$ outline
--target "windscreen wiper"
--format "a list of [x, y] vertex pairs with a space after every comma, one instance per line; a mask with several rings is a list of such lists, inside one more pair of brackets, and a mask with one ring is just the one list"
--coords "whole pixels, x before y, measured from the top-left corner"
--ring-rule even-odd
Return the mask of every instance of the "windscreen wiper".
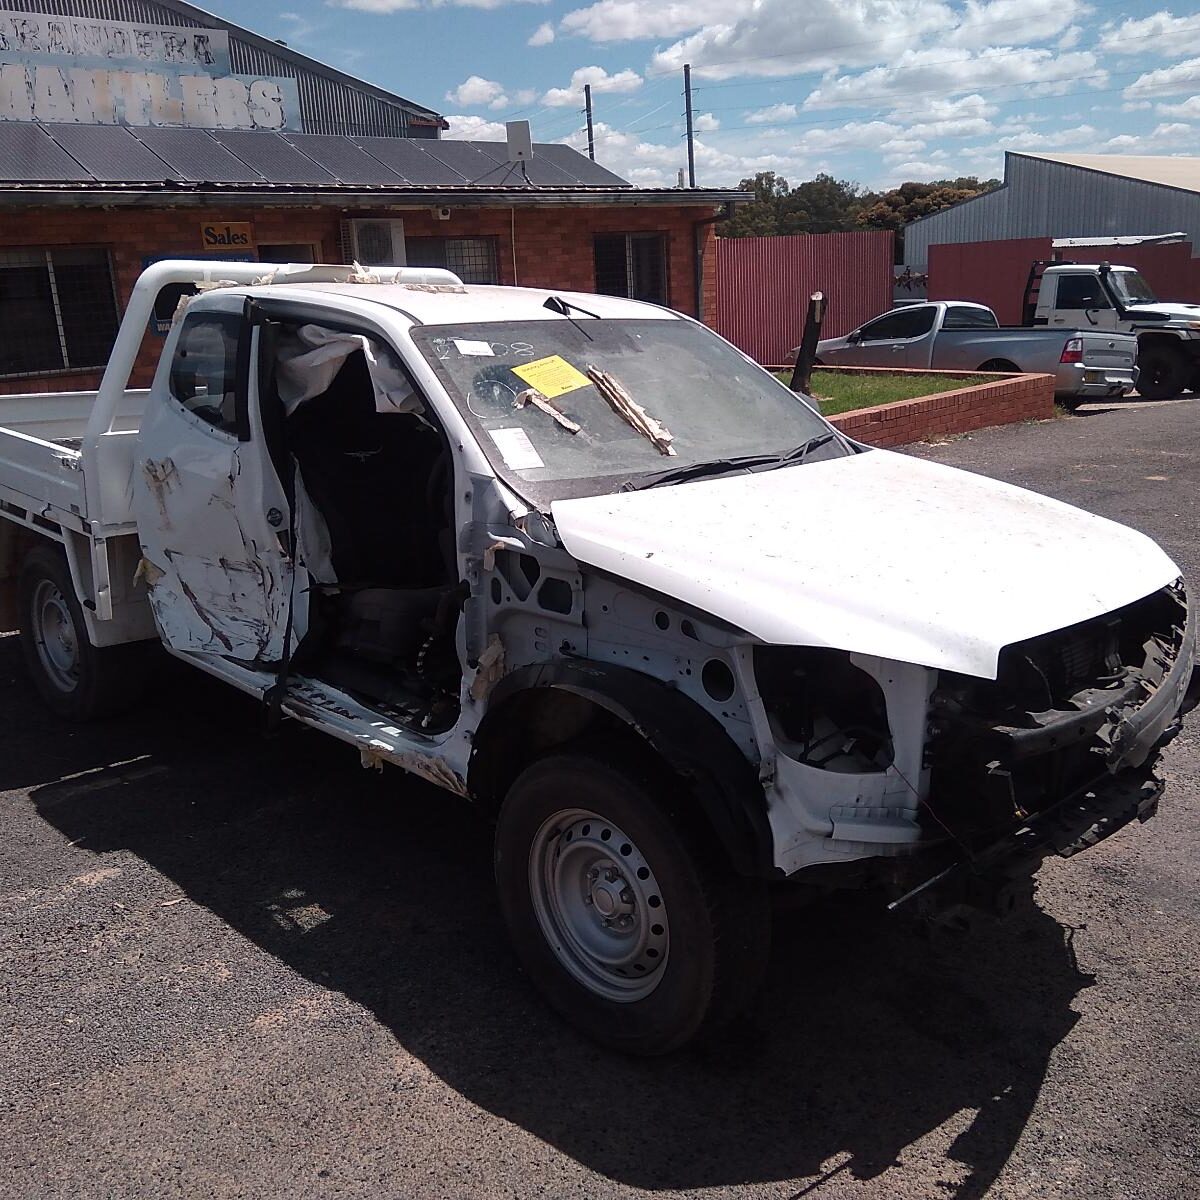
[[784, 454], [735, 456], [698, 462], [625, 481], [618, 490], [624, 492], [643, 490], [663, 484], [682, 482], [700, 478], [713, 477], [729, 472], [740, 471], [752, 472], [800, 462], [811, 453], [834, 440], [834, 433], [826, 433], [814, 437]]
[[589, 340], [594, 340], [574, 318], [571, 314], [573, 310], [596, 320], [601, 319], [598, 315], [557, 295], [550, 295], [544, 303], [543, 307], [564, 317]]

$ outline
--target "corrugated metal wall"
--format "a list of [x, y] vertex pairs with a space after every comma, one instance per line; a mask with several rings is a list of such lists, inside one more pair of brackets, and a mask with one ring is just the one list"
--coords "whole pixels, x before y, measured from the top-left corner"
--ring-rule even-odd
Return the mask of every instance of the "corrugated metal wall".
[[[296, 78], [305, 128], [308, 133], [411, 137], [406, 108], [314, 70], [309, 70], [261, 46], [244, 41], [230, 33], [230, 55], [233, 71], [238, 74]], [[219, 18], [211, 22], [196, 20], [150, 0], [4, 0], [0, 7], [21, 11], [137, 24], [222, 27]]]
[[905, 262], [917, 269], [929, 264], [929, 249], [932, 245], [1005, 239], [1139, 235], [1184, 231], [1195, 245], [1200, 246], [1200, 195], [1131, 179], [1107, 175], [1079, 167], [1011, 154], [1006, 157], [1006, 187], [913, 223], [905, 229]]
[[[1021, 321], [1023, 293], [1033, 261], [1052, 257], [1051, 241], [1047, 238], [976, 242], [959, 245], [934, 245], [930, 251], [928, 295], [930, 299], [967, 300], [990, 305], [1002, 323], [1011, 324]], [[1117, 247], [1101, 250], [1085, 248], [1063, 253], [1078, 262], [1107, 261], [1139, 268], [1161, 300], [1200, 303], [1200, 259], [1193, 257], [1193, 247], [1189, 242], [1162, 246]]]
[[887, 230], [857, 233], [718, 239], [716, 246], [716, 331], [763, 364], [783, 364], [801, 339], [809, 295], [821, 290], [830, 301], [822, 336], [839, 336], [891, 307], [893, 263], [893, 234]]

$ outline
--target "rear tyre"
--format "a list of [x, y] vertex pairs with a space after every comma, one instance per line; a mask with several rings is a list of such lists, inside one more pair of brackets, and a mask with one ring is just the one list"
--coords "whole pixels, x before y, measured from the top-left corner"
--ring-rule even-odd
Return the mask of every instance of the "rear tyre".
[[1195, 368], [1191, 360], [1179, 349], [1168, 345], [1152, 344], [1140, 350], [1137, 359], [1139, 373], [1137, 389], [1141, 397], [1152, 400], [1174, 399], [1188, 386]]
[[527, 768], [509, 789], [497, 826], [495, 860], [500, 905], [516, 952], [535, 985], [561, 1015], [595, 1041], [630, 1054], [661, 1055], [721, 1026], [745, 1007], [761, 985], [769, 947], [769, 912], [764, 884], [734, 876], [688, 822], [669, 812], [659, 797], [671, 785], [618, 756], [584, 751], [552, 755]]
[[59, 715], [79, 722], [111, 716], [132, 706], [143, 695], [151, 664], [152, 643], [137, 643], [101, 649], [92, 645], [64, 554], [49, 546], [37, 546], [27, 555], [18, 579], [18, 598], [21, 623], [20, 638], [25, 664], [34, 685], [44, 702]]
[[985, 361], [976, 371], [981, 372], [1012, 373], [1020, 373], [1020, 368], [1009, 360], [1000, 359], [998, 358]]

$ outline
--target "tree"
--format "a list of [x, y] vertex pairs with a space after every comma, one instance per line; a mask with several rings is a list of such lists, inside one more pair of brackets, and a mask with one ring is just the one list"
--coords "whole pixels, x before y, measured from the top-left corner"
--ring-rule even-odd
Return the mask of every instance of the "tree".
[[887, 192], [867, 197], [857, 216], [857, 222], [860, 227], [872, 229], [889, 229], [899, 232], [909, 223], [919, 218], [992, 190], [1000, 185], [1000, 181], [995, 179], [981, 181], [974, 177], [961, 177], [953, 180], [945, 179], [928, 183], [906, 182]]
[[779, 204], [789, 195], [790, 189], [787, 181], [773, 172], [759, 172], [751, 179], [740, 180], [738, 190], [753, 192], [756, 200], [737, 209], [732, 219], [717, 225], [718, 237], [772, 236], [779, 233]]
[[863, 190], [859, 184], [850, 181], [838, 180], [823, 172], [810, 181], [800, 184], [778, 202], [778, 233], [783, 234], [814, 234], [853, 230], [863, 202]]

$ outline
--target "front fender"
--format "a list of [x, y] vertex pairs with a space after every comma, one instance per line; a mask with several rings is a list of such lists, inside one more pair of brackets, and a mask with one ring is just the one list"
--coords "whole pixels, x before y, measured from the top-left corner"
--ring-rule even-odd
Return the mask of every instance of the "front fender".
[[502, 744], [511, 747], [521, 698], [548, 691], [574, 696], [609, 714], [646, 743], [686, 783], [738, 874], [771, 878], [777, 875], [764, 795], [756, 771], [716, 719], [678, 691], [656, 679], [627, 668], [579, 660], [564, 660], [517, 669], [500, 681], [490, 696], [488, 711], [475, 735], [468, 771], [468, 787], [473, 794], [488, 793], [497, 781], [496, 759]]

